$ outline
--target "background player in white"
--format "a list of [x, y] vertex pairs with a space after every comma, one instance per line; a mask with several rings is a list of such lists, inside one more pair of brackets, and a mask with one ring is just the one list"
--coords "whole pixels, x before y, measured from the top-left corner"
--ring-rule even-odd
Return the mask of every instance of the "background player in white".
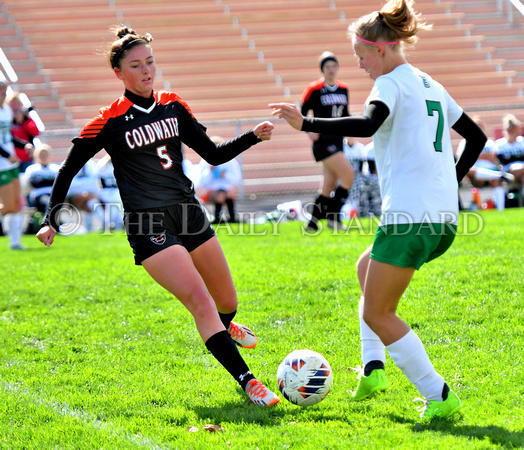
[[521, 195], [524, 196], [524, 140], [522, 124], [513, 114], [509, 114], [503, 117], [503, 126], [504, 136], [495, 141], [495, 151], [498, 158], [502, 165], [502, 170], [511, 174], [517, 182], [521, 184]]
[[[495, 143], [492, 139], [488, 139], [478, 159], [468, 173], [468, 176], [473, 186], [480, 187], [492, 185], [493, 189], [493, 194], [497, 210], [504, 210], [505, 206], [505, 191], [502, 185], [502, 180], [510, 181], [514, 181], [515, 177], [511, 174], [500, 170], [499, 163], [496, 153], [496, 147]], [[463, 138], [458, 145], [455, 154], [455, 158], [459, 159], [464, 149], [466, 141]], [[479, 116], [471, 117], [485, 133], [487, 131], [484, 123]]]
[[20, 241], [23, 227], [23, 217], [20, 211], [20, 193], [21, 191], [19, 177], [19, 160], [15, 152], [12, 132], [13, 114], [12, 110], [5, 100], [7, 95], [8, 85], [6, 81], [0, 79], [0, 201], [1, 207], [0, 211], [3, 218], [4, 231], [8, 231], [11, 250], [25, 250]]
[[44, 214], [47, 208], [52, 188], [60, 167], [59, 164], [51, 163], [52, 149], [48, 144], [43, 144], [35, 150], [34, 155], [35, 163], [31, 165], [26, 169], [25, 176], [31, 188], [29, 195], [30, 205], [36, 207], [39, 212]]
[[112, 158], [115, 176], [126, 213], [126, 229], [128, 240], [135, 254], [135, 263], [142, 266], [155, 281], [175, 296], [191, 313], [201, 338], [210, 352], [238, 383], [253, 403], [262, 406], [270, 406], [279, 402], [278, 397], [261, 383], [251, 372], [235, 345], [252, 348], [258, 343], [255, 335], [246, 327], [231, 321], [237, 312], [238, 300], [228, 264], [215, 233], [196, 198], [192, 183], [183, 173], [181, 144], [187, 144], [214, 166], [226, 162], [257, 143], [271, 138], [273, 126], [270, 122], [263, 122], [243, 134], [220, 145], [213, 143], [186, 103], [175, 92], [153, 91], [156, 69], [156, 64], [150, 44], [152, 38], [149, 34], [139, 35], [133, 30], [121, 26], [114, 29], [116, 37], [107, 54], [109, 64], [117, 78], [123, 82], [126, 92], [109, 106], [105, 107], [82, 129], [80, 136], [76, 138], [54, 184], [47, 214], [37, 235], [38, 239], [48, 246], [52, 244], [58, 228], [57, 219], [61, 206], [73, 178], [86, 162], [103, 148]]
[[[443, 254], [449, 247], [454, 239], [458, 217], [458, 183], [467, 173], [484, 147], [486, 136], [474, 121], [459, 107], [442, 86], [429, 76], [407, 63], [402, 45], [416, 43], [418, 31], [428, 28], [413, 9], [411, 0], [391, 0], [381, 10], [362, 17], [350, 26], [349, 33], [359, 65], [375, 82], [362, 116], [337, 119], [304, 118], [294, 105], [283, 103], [269, 105], [274, 108], [273, 114], [286, 119], [291, 125], [300, 130], [361, 137], [373, 136], [382, 197], [382, 217], [373, 245], [362, 254], [357, 264], [357, 272], [363, 295], [359, 307], [364, 370], [359, 374], [359, 384], [353, 396], [354, 400], [363, 399], [389, 387], [384, 370], [386, 348], [395, 363], [425, 398], [420, 409], [422, 419], [450, 416], [462, 406], [461, 401], [435, 370], [418, 335], [396, 315], [397, 305], [417, 269], [427, 262]], [[449, 130], [450, 126], [467, 140], [465, 150], [455, 167]]]
[[122, 202], [114, 174], [114, 170], [110, 155], [106, 155], [97, 162], [98, 169], [97, 172], [101, 187], [98, 193], [99, 198], [103, 206], [104, 213], [103, 217], [104, 221], [104, 230], [119, 230], [123, 229], [123, 209]]

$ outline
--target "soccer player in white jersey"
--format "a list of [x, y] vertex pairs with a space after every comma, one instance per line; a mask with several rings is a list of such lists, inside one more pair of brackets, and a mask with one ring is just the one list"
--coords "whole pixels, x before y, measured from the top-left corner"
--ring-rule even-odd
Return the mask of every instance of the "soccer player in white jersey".
[[[376, 160], [382, 195], [382, 216], [373, 245], [362, 254], [357, 263], [357, 273], [363, 294], [359, 305], [363, 368], [359, 375], [359, 384], [353, 395], [353, 400], [362, 400], [388, 388], [389, 384], [385, 374], [385, 352], [386, 348], [392, 359], [423, 396], [421, 414], [422, 420], [449, 417], [463, 405], [460, 400], [434, 368], [419, 337], [396, 314], [397, 305], [417, 269], [425, 263], [443, 254], [450, 247], [456, 232], [458, 209], [458, 183], [477, 159], [487, 139], [483, 131], [457, 104], [440, 84], [408, 63], [403, 52], [403, 45], [416, 43], [418, 31], [429, 27], [413, 9], [412, 1], [390, 0], [381, 10], [362, 17], [349, 26], [349, 34], [359, 65], [375, 82], [366, 103], [363, 115], [337, 119], [305, 118], [294, 105], [285, 103], [272, 104], [273, 115], [286, 119], [293, 127], [303, 131], [359, 137], [373, 136]], [[450, 136], [450, 126], [467, 140], [465, 149], [455, 167]]]
[[8, 88], [8, 84], [4, 80], [0, 80], [0, 218], [2, 218], [3, 225], [7, 225], [11, 250], [25, 250], [20, 242], [23, 226], [23, 217], [20, 212], [20, 200], [19, 161], [14, 148], [12, 132], [13, 114], [11, 108], [5, 100]]

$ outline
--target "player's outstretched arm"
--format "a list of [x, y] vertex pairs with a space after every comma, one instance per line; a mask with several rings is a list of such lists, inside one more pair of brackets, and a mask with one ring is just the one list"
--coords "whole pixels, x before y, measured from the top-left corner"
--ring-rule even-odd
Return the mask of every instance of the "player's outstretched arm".
[[257, 125], [253, 130], [255, 136], [261, 140], [270, 140], [272, 136], [272, 132], [274, 128], [274, 125], [270, 122], [268, 120]]
[[269, 108], [273, 108], [272, 115], [277, 116], [284, 119], [294, 128], [301, 131], [304, 119], [302, 114], [296, 105], [289, 103], [274, 103], [272, 104], [268, 104]]
[[37, 232], [36, 236], [42, 243], [48, 247], [53, 243], [55, 235], [56, 235], [56, 230], [52, 227], [48, 225], [43, 227]]

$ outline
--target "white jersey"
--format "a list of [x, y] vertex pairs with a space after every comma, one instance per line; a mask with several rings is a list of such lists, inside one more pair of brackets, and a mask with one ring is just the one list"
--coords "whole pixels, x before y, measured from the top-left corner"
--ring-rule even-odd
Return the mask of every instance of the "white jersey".
[[462, 116], [463, 111], [440, 84], [424, 73], [409, 64], [402, 64], [387, 74], [377, 78], [366, 104], [377, 99], [388, 106], [390, 114], [373, 137], [376, 161], [382, 199], [382, 212], [381, 225], [404, 223], [458, 223], [458, 185], [449, 128]]
[[354, 141], [352, 146], [345, 140], [343, 142], [343, 153], [345, 157], [350, 163], [352, 165], [353, 169], [356, 174], [362, 172], [363, 163], [366, 159], [365, 154], [365, 145], [358, 141]]
[[524, 162], [524, 136], [518, 136], [515, 141], [511, 143], [504, 137], [497, 139], [495, 143], [495, 150], [497, 155], [499, 159], [505, 167], [513, 163], [517, 162], [521, 163]]
[[[0, 144], [7, 153], [12, 154], [15, 152], [14, 147], [12, 133], [13, 114], [12, 110], [9, 105], [4, 102], [3, 106], [0, 109]], [[0, 171], [8, 170], [18, 166], [18, 163], [11, 163], [7, 158], [0, 156]]]
[[28, 180], [32, 190], [30, 194], [32, 200], [42, 195], [50, 195], [54, 181], [60, 168], [59, 164], [51, 164], [44, 166], [38, 163], [35, 163], [26, 168], [25, 176]]

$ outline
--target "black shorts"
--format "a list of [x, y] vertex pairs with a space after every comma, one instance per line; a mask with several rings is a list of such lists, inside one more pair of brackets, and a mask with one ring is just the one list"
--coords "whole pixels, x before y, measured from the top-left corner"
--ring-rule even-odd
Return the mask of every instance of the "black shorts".
[[142, 261], [173, 245], [181, 245], [189, 252], [194, 250], [214, 236], [215, 232], [210, 223], [201, 204], [196, 199], [188, 202], [141, 212], [126, 212], [124, 217], [128, 240], [133, 250], [136, 265], [141, 265]]
[[313, 155], [316, 162], [320, 162], [325, 159], [335, 154], [336, 153], [344, 151], [342, 147], [335, 144], [331, 144], [326, 146], [314, 145], [313, 148]]

